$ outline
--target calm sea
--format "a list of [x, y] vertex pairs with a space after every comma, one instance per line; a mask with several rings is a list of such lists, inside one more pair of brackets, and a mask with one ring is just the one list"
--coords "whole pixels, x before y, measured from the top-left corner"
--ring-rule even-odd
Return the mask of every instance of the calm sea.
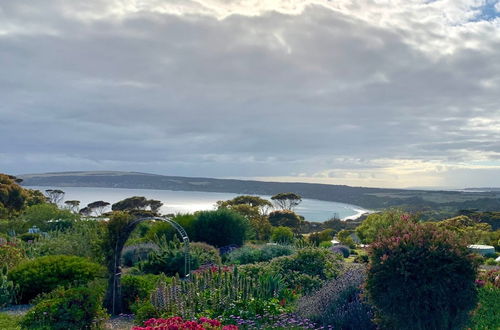
[[[154, 199], [162, 201], [164, 205], [160, 211], [165, 214], [174, 213], [185, 213], [203, 210], [213, 210], [216, 202], [220, 200], [228, 200], [239, 195], [232, 193], [200, 192], [142, 189], [103, 188], [84, 187], [26, 187], [28, 188], [41, 190], [42, 192], [47, 189], [62, 189], [65, 193], [65, 200], [79, 200], [81, 208], [89, 203], [99, 200], [103, 200], [112, 204], [125, 198], [135, 196], [143, 196], [149, 199]], [[341, 203], [324, 201], [309, 199], [303, 199], [302, 203], [293, 210], [304, 217], [307, 221], [321, 222], [330, 219], [335, 216], [344, 219], [354, 218], [368, 211], [357, 206]], [[259, 196], [265, 198], [270, 200], [270, 196]]]

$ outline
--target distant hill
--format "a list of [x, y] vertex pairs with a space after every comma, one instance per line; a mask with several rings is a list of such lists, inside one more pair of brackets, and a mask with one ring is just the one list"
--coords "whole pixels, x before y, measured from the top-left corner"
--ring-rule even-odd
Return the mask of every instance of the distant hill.
[[295, 192], [306, 198], [347, 203], [370, 209], [379, 209], [396, 206], [401, 207], [414, 211], [444, 210], [448, 213], [452, 213], [462, 209], [480, 209], [484, 211], [500, 211], [500, 191], [434, 191], [354, 187], [343, 185], [336, 185], [311, 183], [269, 182], [246, 180], [204, 178], [171, 176], [134, 172], [102, 171], [87, 172], [65, 172], [17, 175], [23, 179], [24, 186], [85, 187], [128, 188], [137, 189], [155, 189], [181, 191], [223, 192], [229, 193], [246, 194], [273, 195], [280, 192]]

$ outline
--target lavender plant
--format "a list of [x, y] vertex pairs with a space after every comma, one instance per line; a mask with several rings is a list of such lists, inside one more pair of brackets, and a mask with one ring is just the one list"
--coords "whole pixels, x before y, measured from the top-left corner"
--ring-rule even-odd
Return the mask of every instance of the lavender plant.
[[363, 265], [355, 264], [347, 265], [344, 272], [335, 279], [329, 281], [319, 290], [307, 296], [302, 297], [298, 303], [298, 312], [300, 316], [309, 318], [321, 325], [326, 327], [331, 326], [335, 329], [374, 329], [374, 325], [371, 321], [373, 314], [371, 307], [361, 298], [361, 287], [366, 277], [366, 270]]

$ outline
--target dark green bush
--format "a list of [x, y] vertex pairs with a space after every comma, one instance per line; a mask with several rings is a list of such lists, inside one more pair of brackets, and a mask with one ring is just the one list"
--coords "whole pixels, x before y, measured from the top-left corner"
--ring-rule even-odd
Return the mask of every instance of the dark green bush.
[[[170, 224], [166, 222], [162, 221], [154, 222], [154, 223], [146, 233], [145, 238], [149, 241], [157, 239], [155, 238], [160, 238], [168, 240], [172, 240], [174, 237], [178, 237], [177, 230]], [[194, 238], [195, 233], [194, 232], [196, 224], [197, 218], [194, 214], [178, 214], [171, 219], [173, 220], [183, 227], [186, 232], [190, 238]]]
[[193, 240], [207, 243], [216, 247], [220, 247], [235, 244], [233, 245], [241, 246], [247, 237], [249, 230], [249, 223], [247, 219], [238, 213], [224, 208], [214, 211], [206, 211], [197, 213]]
[[348, 246], [342, 245], [337, 245], [330, 248], [330, 250], [334, 253], [341, 254], [344, 258], [348, 258], [350, 255], [350, 250]]
[[[182, 277], [186, 276], [185, 261], [185, 251], [183, 246], [178, 241], [168, 242], [164, 241], [160, 243], [158, 250], [154, 250], [148, 255], [147, 259], [138, 263], [138, 266], [141, 271], [148, 274], [159, 274], [163, 273], [170, 276], [178, 274]], [[197, 269], [201, 265], [197, 256], [190, 250], [190, 269], [193, 270]]]
[[48, 294], [38, 301], [36, 305], [26, 314], [20, 323], [22, 329], [52, 330], [81, 329], [97, 329], [102, 325], [106, 317], [106, 315], [102, 307], [101, 300], [102, 297], [96, 294], [95, 290], [84, 287], [66, 289], [60, 288]]
[[139, 262], [147, 259], [149, 254], [159, 248], [155, 245], [150, 243], [144, 243], [131, 246], [127, 246], [123, 249], [122, 254], [122, 263], [124, 266], [131, 267], [135, 266]]
[[19, 288], [19, 300], [24, 303], [28, 302], [39, 294], [49, 292], [59, 286], [82, 285], [95, 278], [104, 275], [104, 271], [103, 267], [84, 258], [73, 256], [46, 256], [23, 262], [8, 272], [8, 276]]
[[265, 245], [260, 247], [249, 245], [243, 247], [233, 251], [227, 255], [227, 262], [230, 264], [240, 264], [238, 265], [260, 262], [264, 261], [268, 261], [277, 257], [283, 256], [287, 256], [292, 254], [296, 251], [293, 247], [280, 245]]
[[370, 263], [366, 286], [369, 298], [378, 311], [379, 323], [384, 327], [402, 329], [461, 329], [467, 323], [469, 311], [475, 307], [477, 299], [477, 290], [475, 284], [477, 266], [465, 243], [461, 241], [455, 233], [442, 229], [431, 223], [420, 224], [403, 221], [388, 229], [369, 249]]
[[124, 313], [128, 313], [132, 312], [132, 306], [139, 301], [149, 298], [149, 295], [154, 288], [158, 280], [158, 276], [149, 274], [150, 275], [125, 275], [121, 277], [121, 288], [123, 303], [123, 309]]
[[36, 233], [23, 233], [23, 234], [16, 236], [20, 239], [25, 242], [38, 240], [41, 236], [40, 234]]

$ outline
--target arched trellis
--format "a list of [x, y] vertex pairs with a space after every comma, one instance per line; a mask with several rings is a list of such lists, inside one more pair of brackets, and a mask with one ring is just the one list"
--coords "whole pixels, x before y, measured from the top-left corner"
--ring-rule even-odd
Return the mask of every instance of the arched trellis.
[[121, 274], [120, 261], [125, 241], [127, 240], [131, 233], [139, 223], [150, 220], [167, 222], [176, 229], [182, 240], [184, 249], [185, 269], [185, 278], [189, 278], [190, 270], [189, 237], [183, 227], [169, 217], [146, 217], [142, 218], [136, 219], [127, 224], [121, 235], [125, 235], [116, 240], [114, 252], [112, 279], [109, 284], [107, 295], [107, 301], [111, 300], [111, 306], [108, 305], [108, 310], [114, 315], [121, 313], [122, 309], [121, 302]]

